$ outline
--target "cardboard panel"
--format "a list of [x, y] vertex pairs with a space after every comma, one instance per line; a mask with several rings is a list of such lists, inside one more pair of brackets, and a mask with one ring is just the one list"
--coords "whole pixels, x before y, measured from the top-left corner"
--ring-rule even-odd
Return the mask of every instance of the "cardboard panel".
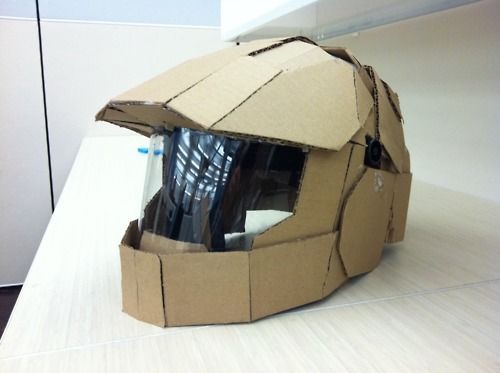
[[352, 137], [350, 141], [360, 145], [366, 145], [366, 135], [368, 135], [372, 138], [375, 138], [376, 127], [375, 110], [375, 105], [369, 112], [364, 124], [362, 128], [356, 132], [356, 134]]
[[135, 270], [135, 259], [134, 257], [135, 251], [132, 247], [122, 244], [120, 246], [121, 279], [122, 293], [122, 305], [123, 311], [136, 318], [138, 318], [139, 314], [137, 292], [137, 282]]
[[356, 70], [359, 70], [361, 68], [361, 64], [359, 62], [348, 49], [341, 47], [331, 47], [325, 46], [323, 47], [322, 47], [325, 51], [333, 56], [334, 56], [352, 64], [356, 67]]
[[373, 107], [374, 102], [372, 96], [361, 79], [360, 75], [356, 71], [354, 74], [355, 80], [356, 96], [358, 115], [359, 122], [364, 125], [367, 119], [369, 114]]
[[400, 108], [399, 97], [396, 92], [394, 92], [390, 86], [384, 81], [383, 82], [389, 95], [389, 97], [391, 101], [394, 105], [393, 104], [393, 109], [395, 109], [399, 118], [402, 118], [402, 113]]
[[355, 186], [359, 181], [363, 175], [366, 169], [364, 162], [365, 153], [366, 147], [359, 145], [353, 145], [349, 161], [349, 164], [344, 186], [342, 194], [342, 201], [346, 198], [348, 194], [350, 194]]
[[306, 66], [282, 73], [259, 90], [240, 106], [212, 127], [213, 130], [255, 136], [292, 142], [330, 150], [340, 150], [361, 126], [358, 118], [354, 80], [354, 71], [352, 66], [341, 60], [332, 58], [325, 62]]
[[354, 65], [362, 80], [365, 86], [371, 94], [373, 90], [374, 85], [369, 75], [366, 70], [356, 58], [351, 51], [345, 48], [339, 47], [321, 47], [331, 55], [344, 60]]
[[388, 225], [394, 185], [394, 175], [384, 171], [368, 168], [348, 199], [344, 208], [340, 225], [340, 234], [339, 251], [348, 276], [352, 277], [370, 271], [376, 267], [379, 261]]
[[[345, 179], [340, 200], [341, 201], [345, 201], [347, 197], [352, 191], [355, 186], [359, 181], [363, 175], [366, 169], [364, 164], [365, 148], [364, 146], [358, 145], [353, 144], [350, 155]], [[336, 217], [335, 222], [333, 228], [334, 231], [338, 229], [339, 222], [341, 214], [341, 208], [337, 208]]]
[[152, 253], [159, 254], [172, 254], [185, 253], [204, 252], [208, 252], [207, 248], [203, 244], [199, 244], [187, 242], [178, 241], [159, 235], [157, 235], [148, 231], [144, 231], [141, 238], [140, 243], [140, 250]]
[[386, 242], [391, 243], [402, 241], [404, 239], [409, 201], [411, 185], [412, 174], [397, 174], [395, 180], [393, 200], [391, 210], [391, 219], [387, 234]]
[[314, 237], [308, 239], [298, 240], [256, 250], [250, 252], [250, 268], [252, 320], [315, 301], [321, 299], [323, 294], [323, 285], [328, 268], [328, 264], [335, 238], [333, 233]]
[[402, 168], [403, 168], [402, 171], [404, 173], [410, 173], [411, 169], [411, 165], [410, 156], [409, 152], [407, 148], [405, 148], [404, 159], [403, 165]]
[[116, 121], [133, 122], [140, 123], [142, 124], [143, 122], [137, 118], [132, 118], [130, 114], [125, 112], [118, 108], [114, 106], [108, 106], [104, 108], [96, 114], [96, 120]]
[[269, 65], [279, 69], [283, 69], [287, 67], [289, 61], [293, 60], [302, 55], [311, 51], [315, 50], [319, 50], [317, 46], [313, 44], [304, 42], [299, 40], [284, 44], [280, 47], [271, 49], [263, 53], [261, 53], [255, 56], [256, 59]]
[[208, 253], [161, 255], [161, 260], [163, 264], [163, 278], [165, 290], [165, 299], [167, 322], [169, 326], [240, 322], [250, 321], [249, 266], [248, 252], [232, 252], [216, 253]]
[[317, 235], [333, 231], [335, 220], [339, 205], [350, 156], [352, 145], [348, 144], [338, 152], [331, 152], [320, 150], [311, 150], [307, 157], [300, 189], [296, 205], [296, 213], [290, 217], [255, 238], [253, 248], [258, 248], [292, 240], [297, 238]]
[[120, 253], [122, 280], [122, 299], [123, 311], [136, 318], [162, 327], [166, 325], [164, 314], [162, 285], [161, 282], [161, 264], [158, 256], [136, 250], [130, 246], [121, 243], [120, 248]]
[[278, 66], [285, 71], [290, 71], [303, 68], [305, 66], [318, 64], [330, 61], [332, 57], [322, 49], [316, 47], [294, 57], [286, 61]]
[[238, 46], [223, 49], [207, 55], [187, 61], [122, 94], [115, 99], [117, 101], [147, 101], [153, 103], [163, 103], [176, 96], [193, 86], [206, 77], [225, 66], [232, 61], [255, 50], [269, 46], [280, 40], [278, 39], [268, 39], [242, 44]]
[[281, 70], [274, 68], [263, 62], [259, 62], [256, 58], [246, 56], [240, 58], [225, 66], [180, 95], [168, 102], [167, 106], [180, 113], [206, 128], [208, 128], [218, 121], [241, 104], [251, 95], [281, 72]]
[[374, 72], [378, 95], [379, 117], [379, 121], [380, 141], [389, 154], [396, 168], [399, 172], [403, 172], [406, 155], [406, 151], [402, 124], [396, 113], [391, 105], [387, 92], [382, 82], [375, 72]]
[[162, 274], [160, 258], [157, 255], [137, 250], [135, 250], [135, 271], [137, 283], [138, 311], [138, 319], [157, 325], [162, 327], [166, 325], [163, 303]]
[[323, 298], [330, 294], [339, 287], [347, 280], [347, 276], [341, 260], [340, 255], [338, 249], [337, 240], [338, 232], [335, 232], [335, 236], [334, 243], [331, 254], [329, 262], [328, 271], [325, 280], [323, 288]]

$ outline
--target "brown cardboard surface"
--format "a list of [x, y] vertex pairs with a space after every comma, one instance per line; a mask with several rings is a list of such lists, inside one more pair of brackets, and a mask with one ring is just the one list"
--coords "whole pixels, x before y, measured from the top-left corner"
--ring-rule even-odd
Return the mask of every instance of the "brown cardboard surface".
[[139, 247], [141, 251], [144, 251], [157, 254], [174, 254], [185, 253], [204, 252], [208, 252], [207, 248], [204, 245], [192, 243], [173, 240], [160, 235], [157, 235], [147, 231], [144, 231], [141, 238]]
[[138, 227], [138, 220], [133, 220], [135, 221], [131, 221], [127, 227], [126, 231], [120, 243], [123, 245], [131, 247], [138, 247], [138, 245], [140, 241], [140, 233]]
[[306, 239], [298, 240], [256, 250], [250, 252], [250, 269], [252, 320], [321, 299], [323, 292], [323, 285], [327, 271], [330, 254], [336, 237], [333, 233], [327, 234]]
[[129, 122], [113, 121], [112, 123], [120, 127], [128, 129], [147, 137], [149, 137], [154, 133], [154, 129], [144, 124], [138, 124]]
[[327, 275], [324, 282], [323, 289], [323, 297], [326, 297], [343, 284], [347, 280], [347, 276], [338, 250], [338, 232], [335, 232], [334, 244], [332, 250], [330, 257]]
[[349, 160], [352, 145], [348, 144], [338, 152], [331, 152], [320, 150], [311, 150], [307, 157], [299, 193], [295, 209], [295, 214], [255, 238], [253, 248], [268, 246], [281, 242], [289, 241], [294, 239], [332, 232], [335, 221], [335, 216], [341, 202], [340, 200]]
[[165, 320], [163, 302], [162, 275], [160, 258], [157, 255], [135, 250], [135, 269], [137, 284], [138, 310], [138, 318], [142, 320], [162, 327], [166, 325]]
[[392, 215], [387, 234], [386, 242], [391, 243], [402, 241], [404, 239], [405, 233], [407, 214], [410, 194], [412, 174], [407, 173], [405, 174], [399, 174], [395, 176], [394, 192], [391, 210]]
[[394, 92], [390, 86], [384, 81], [383, 82], [385, 87], [389, 95], [389, 98], [392, 104], [394, 110], [395, 109], [397, 113], [397, 114], [401, 120], [403, 118], [400, 106], [399, 97], [396, 92]]
[[356, 134], [352, 137], [350, 141], [357, 144], [365, 146], [367, 142], [366, 141], [366, 137], [367, 135], [372, 138], [376, 138], [376, 130], [375, 107], [373, 107], [369, 112], [364, 124], [362, 128], [356, 132]]
[[374, 102], [371, 94], [361, 79], [360, 75], [356, 72], [354, 73], [356, 93], [356, 98], [358, 114], [358, 119], [360, 123], [364, 126], [369, 114], [373, 107]]
[[167, 322], [168, 326], [239, 322], [250, 321], [249, 266], [248, 252], [238, 251], [240, 252], [206, 253], [194, 253], [167, 255], [160, 255], [163, 266], [163, 279]]
[[124, 244], [120, 244], [120, 252], [122, 276], [122, 300], [123, 310], [135, 318], [160, 326], [165, 326], [163, 303], [163, 297], [161, 281], [161, 266], [160, 261], [157, 255], [142, 252]]
[[216, 52], [207, 56], [188, 61], [128, 92], [108, 104], [109, 108], [118, 108], [128, 115], [117, 117], [111, 110], [102, 110], [97, 117], [124, 126], [131, 122], [130, 128], [142, 133], [149, 132], [137, 125], [173, 127], [178, 126], [198, 129], [203, 128], [236, 136], [264, 139], [281, 143], [288, 143], [338, 151], [364, 124], [373, 104], [371, 97], [371, 83], [365, 81], [366, 71], [349, 52], [338, 48], [331, 55], [305, 38], [289, 38], [284, 41], [278, 39], [254, 42]]
[[367, 168], [363, 176], [348, 198], [341, 218], [340, 232], [339, 251], [348, 276], [352, 277], [370, 271], [376, 267], [379, 261], [385, 238], [388, 225], [394, 185], [394, 175], [388, 172]]
[[120, 248], [121, 278], [122, 296], [122, 307], [123, 311], [136, 318], [139, 318], [139, 314], [137, 292], [137, 282], [135, 270], [135, 251], [132, 247], [122, 244], [121, 243]]
[[342, 193], [342, 201], [351, 193], [353, 189], [357, 184], [363, 175], [366, 169], [364, 162], [365, 152], [366, 148], [363, 146], [354, 144], [352, 148], [350, 156], [348, 169], [343, 188]]
[[328, 53], [341, 59], [354, 65], [356, 69], [357, 70], [361, 69], [361, 65], [359, 62], [348, 49], [341, 47], [335, 47], [323, 46], [322, 48]]
[[271, 80], [282, 71], [251, 57], [247, 56], [238, 58], [170, 101], [167, 106], [184, 115], [205, 128], [209, 128], [250, 97], [256, 91]]
[[332, 58], [328, 61], [281, 73], [275, 78], [256, 92], [232, 112], [212, 127], [213, 131], [227, 132], [237, 134], [256, 136], [326, 149], [339, 150], [354, 134], [361, 126], [357, 116], [356, 95], [354, 81], [354, 72], [352, 66], [341, 60]]
[[201, 58], [192, 59], [180, 64], [169, 70], [124, 93], [116, 98], [117, 101], [140, 101], [154, 103], [164, 103], [189, 88], [238, 57], [246, 55], [252, 51], [271, 45], [279, 41], [281, 39], [268, 39], [266, 40], [259, 40], [230, 48], [225, 48], [219, 51], [206, 55]]
[[395, 166], [399, 172], [403, 172], [406, 154], [402, 123], [391, 105], [387, 92], [382, 82], [376, 73], [374, 75], [378, 94], [379, 116], [379, 121], [380, 141], [389, 154]]
[[[289, 68], [291, 62], [305, 55], [309, 55], [310, 52], [318, 50], [322, 52], [316, 45], [297, 40], [293, 42], [287, 43], [281, 46], [262, 53], [257, 54], [254, 58], [257, 60], [265, 63], [276, 68], [285, 70]], [[323, 51], [323, 55], [328, 56]]]
[[[399, 97], [367, 66], [363, 66], [347, 49], [320, 47], [303, 37], [257, 41], [230, 48], [188, 61], [129, 91], [111, 102], [97, 114], [97, 118], [131, 129], [147, 136], [153, 132], [153, 127], [184, 127], [262, 141], [301, 146], [307, 153], [300, 189], [293, 215], [257, 236], [250, 251], [207, 252], [203, 246], [172, 240], [146, 232], [140, 237], [136, 221], [131, 223], [120, 246], [124, 311], [137, 318], [161, 326], [245, 322], [318, 300], [330, 294], [350, 277], [372, 270], [378, 263], [384, 242], [403, 240], [411, 181], [409, 154], [404, 144]], [[367, 136], [380, 140], [383, 146], [382, 170], [367, 168], [364, 163]]]
[[371, 93], [373, 89], [373, 83], [367, 71], [366, 70], [352, 53], [350, 50], [342, 47], [337, 47], [321, 46], [325, 51], [331, 55], [342, 59], [354, 65], [361, 78], [369, 92]]

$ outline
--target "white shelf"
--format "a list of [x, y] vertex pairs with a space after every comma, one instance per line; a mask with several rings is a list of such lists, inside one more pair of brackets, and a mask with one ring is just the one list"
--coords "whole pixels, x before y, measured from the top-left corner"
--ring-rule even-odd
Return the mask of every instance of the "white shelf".
[[224, 41], [244, 41], [266, 37], [274, 37], [294, 35], [303, 35], [317, 41], [355, 32], [464, 5], [478, 0], [333, 0], [258, 0], [250, 2], [241, 0], [222, 0], [221, 5], [222, 22], [221, 33]]

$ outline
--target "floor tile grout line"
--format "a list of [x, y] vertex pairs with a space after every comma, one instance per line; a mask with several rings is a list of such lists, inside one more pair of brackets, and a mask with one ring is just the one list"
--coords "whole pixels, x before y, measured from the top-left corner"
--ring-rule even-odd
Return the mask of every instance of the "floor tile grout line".
[[166, 335], [174, 335], [186, 333], [190, 331], [194, 331], [206, 328], [211, 325], [203, 325], [201, 326], [195, 327], [184, 330], [181, 330], [173, 332], [163, 332], [152, 334], [147, 334], [112, 340], [82, 345], [59, 348], [44, 351], [34, 352], [26, 354], [16, 355], [5, 357], [0, 357], [0, 362], [14, 360], [31, 357], [47, 355], [60, 352], [80, 350], [88, 348], [96, 347], [133, 341], [145, 339], [152, 337], [158, 337]]
[[[412, 292], [394, 296], [378, 298], [348, 303], [296, 311], [290, 311], [280, 314], [280, 316], [295, 315], [301, 315], [318, 311], [331, 310], [339, 308], [345, 308], [360, 305], [381, 303], [396, 300], [449, 292], [464, 289], [479, 287], [483, 285], [500, 282], [500, 278], [496, 278], [447, 287]], [[214, 325], [204, 325], [198, 327], [172, 332], [149, 334], [138, 336], [112, 340], [84, 345], [67, 347], [56, 349], [11, 356], [0, 358], [0, 362], [32, 357], [47, 355], [60, 352], [80, 350], [96, 347], [117, 344], [150, 338], [154, 338], [169, 335], [175, 335], [208, 328]]]
[[444, 293], [457, 290], [471, 288], [481, 286], [486, 284], [500, 282], [500, 278], [496, 278], [494, 279], [484, 280], [453, 286], [425, 290], [406, 293], [398, 295], [385, 297], [368, 299], [360, 301], [353, 302], [321, 307], [316, 307], [308, 309], [292, 311], [288, 312], [291, 314], [304, 314], [312, 312], [353, 306], [374, 303], [378, 303], [395, 300], [416, 297], [420, 296]]

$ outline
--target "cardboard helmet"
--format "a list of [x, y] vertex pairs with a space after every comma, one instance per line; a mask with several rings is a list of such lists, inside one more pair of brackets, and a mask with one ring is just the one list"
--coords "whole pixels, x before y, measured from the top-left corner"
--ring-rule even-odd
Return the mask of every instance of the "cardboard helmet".
[[[303, 36], [283, 39], [260, 40], [228, 48], [181, 64], [110, 101], [95, 117], [151, 137], [142, 217], [130, 224], [121, 245], [123, 309], [135, 317], [161, 326], [249, 321], [318, 300], [330, 294], [348, 278], [370, 271], [378, 264], [384, 243], [400, 242], [404, 237], [411, 180], [409, 155], [404, 142], [402, 118], [397, 94], [368, 66], [364, 66], [345, 48], [320, 47]], [[279, 210], [283, 213], [265, 214], [263, 210]], [[252, 234], [237, 235], [250, 229]]]

